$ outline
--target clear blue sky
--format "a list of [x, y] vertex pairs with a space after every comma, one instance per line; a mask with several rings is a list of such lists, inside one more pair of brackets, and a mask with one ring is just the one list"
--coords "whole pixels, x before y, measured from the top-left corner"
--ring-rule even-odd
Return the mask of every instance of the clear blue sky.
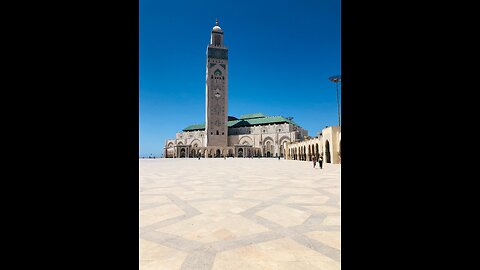
[[238, 117], [243, 114], [260, 112], [270, 116], [293, 116], [295, 122], [309, 131], [309, 136], [314, 136], [326, 126], [338, 125], [335, 84], [327, 79], [331, 76], [341, 74], [341, 5], [340, 0], [284, 0], [204, 1], [182, 0], [172, 1], [140, 0], [140, 24], [139, 85], [140, 97], [139, 142], [140, 156], [161, 155], [165, 140], [175, 138], [175, 133], [190, 125], [205, 122], [205, 95], [206, 49], [210, 39], [210, 33], [218, 17], [220, 26], [224, 31], [224, 43], [229, 49], [229, 115]]

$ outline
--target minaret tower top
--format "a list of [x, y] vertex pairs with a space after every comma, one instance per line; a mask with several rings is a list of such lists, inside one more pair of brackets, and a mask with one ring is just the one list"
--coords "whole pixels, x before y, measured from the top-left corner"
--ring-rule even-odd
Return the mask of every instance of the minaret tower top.
[[218, 19], [216, 19], [216, 23], [212, 30], [211, 35], [211, 37], [210, 46], [219, 47], [223, 47], [223, 30], [220, 28], [219, 24]]

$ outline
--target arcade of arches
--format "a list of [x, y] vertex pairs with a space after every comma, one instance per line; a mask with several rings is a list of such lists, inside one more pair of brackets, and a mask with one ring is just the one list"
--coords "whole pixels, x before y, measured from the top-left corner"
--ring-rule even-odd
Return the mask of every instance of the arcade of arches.
[[287, 144], [287, 154], [286, 158], [292, 160], [313, 161], [314, 157], [317, 161], [319, 156], [323, 156], [323, 163], [332, 163], [337, 164], [341, 163], [341, 153], [340, 149], [341, 141], [341, 129], [337, 126], [331, 126], [323, 129], [321, 134], [317, 137], [310, 139], [293, 143]]
[[322, 155], [324, 163], [332, 163], [336, 164], [341, 163], [341, 153], [340, 149], [341, 141], [341, 129], [337, 126], [332, 126], [323, 129], [321, 135], [313, 138], [300, 141], [292, 142], [287, 137], [281, 138], [276, 141], [269, 137], [264, 138], [264, 141], [257, 147], [251, 145], [249, 140], [244, 138], [239, 141], [244, 143], [226, 147], [200, 147], [196, 144], [185, 145], [180, 142], [176, 146], [171, 143], [168, 146], [169, 152], [167, 157], [190, 158], [216, 158], [231, 157], [238, 158], [261, 157], [278, 157], [278, 153], [283, 158], [293, 160], [310, 161]]

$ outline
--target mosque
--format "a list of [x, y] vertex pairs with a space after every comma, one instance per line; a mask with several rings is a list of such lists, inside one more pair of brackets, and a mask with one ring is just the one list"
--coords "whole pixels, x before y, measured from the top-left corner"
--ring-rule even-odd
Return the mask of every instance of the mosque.
[[228, 116], [228, 50], [224, 45], [224, 33], [217, 20], [211, 32], [210, 42], [207, 48], [206, 75], [206, 123], [189, 125], [176, 135], [175, 139], [165, 140], [164, 157], [169, 158], [189, 158], [202, 157], [206, 158], [231, 157], [239, 158], [254, 157], [279, 157], [296, 160], [312, 160], [313, 156], [323, 155], [325, 163], [340, 163], [340, 144], [341, 134], [339, 126], [326, 127], [318, 136], [313, 138], [308, 136], [308, 131], [303, 128], [293, 121], [291, 117], [275, 116], [268, 116], [262, 113], [257, 113], [242, 115], [240, 117]]

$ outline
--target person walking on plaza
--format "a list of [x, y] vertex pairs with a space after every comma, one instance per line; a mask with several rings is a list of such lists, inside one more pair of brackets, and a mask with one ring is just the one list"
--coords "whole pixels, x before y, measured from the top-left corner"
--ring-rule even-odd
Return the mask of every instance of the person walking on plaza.
[[322, 159], [323, 154], [321, 155], [320, 155], [318, 160], [319, 164], [319, 168], [322, 169], [323, 157]]
[[315, 155], [312, 156], [313, 163], [313, 167], [315, 170], [316, 164], [316, 159]]

